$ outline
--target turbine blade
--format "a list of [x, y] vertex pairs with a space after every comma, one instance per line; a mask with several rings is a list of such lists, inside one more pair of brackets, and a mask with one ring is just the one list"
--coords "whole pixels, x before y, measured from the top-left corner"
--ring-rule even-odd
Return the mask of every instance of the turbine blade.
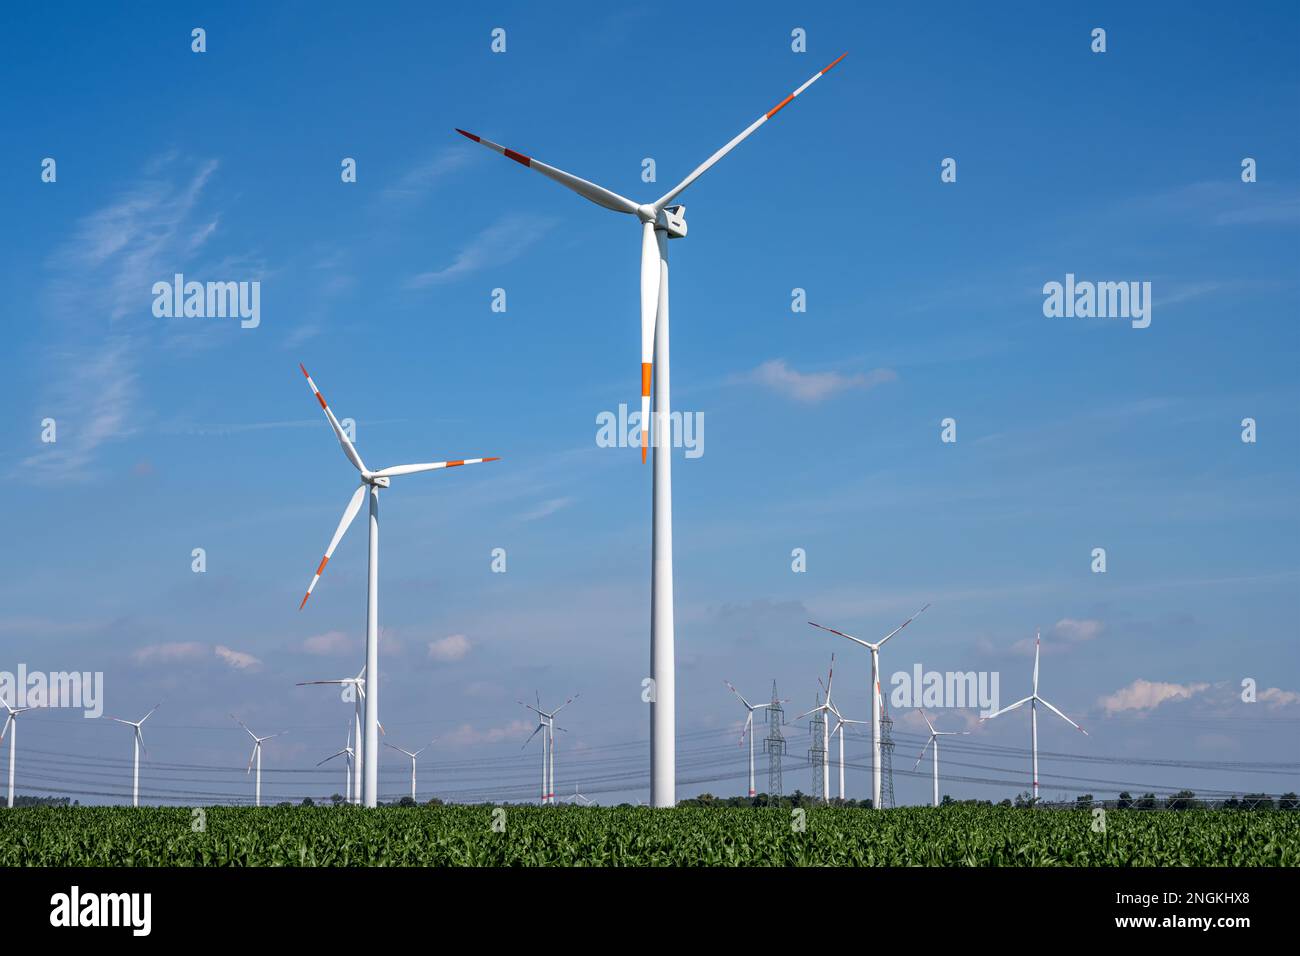
[[557, 714], [581, 695], [579, 694], [575, 694], [554, 710], [549, 716], [553, 718]]
[[300, 368], [307, 379], [310, 387], [325, 413], [330, 424], [347, 458], [360, 472], [365, 473], [367, 470], [359, 454], [349, 439], [304, 366], [300, 362]]
[[809, 621], [810, 625], [848, 639], [865, 647], [871, 647], [866, 641], [859, 639], [841, 631]]
[[330, 756], [319, 762], [316, 766], [318, 767], [331, 760], [344, 755], [350, 756], [350, 750], [342, 750]]
[[739, 739], [738, 746], [743, 746], [747, 734], [752, 726], [753, 717], [753, 713], [751, 710], [747, 715], [747, 717]]
[[539, 723], [533, 732], [525, 742], [521, 749], [521, 751], [527, 748], [528, 745], [541, 729], [546, 725]]
[[1041, 640], [1040, 633], [1036, 633], [1035, 650], [1035, 656], [1033, 676], [1033, 693], [1036, 695], [1038, 687], [1039, 677], [1039, 660]]
[[158, 702], [143, 718], [137, 723], [142, 724], [161, 706], [161, 702]]
[[596, 204], [616, 212], [635, 214], [638, 209], [638, 204], [605, 188], [535, 159], [480, 137], [463, 129], [455, 128], [459, 134], [546, 176]]
[[373, 473], [374, 477], [394, 477], [454, 467], [488, 462], [500, 460], [499, 456], [483, 458], [401, 465], [389, 467]]
[[930, 730], [932, 735], [937, 732], [922, 708], [919, 708], [921, 715], [927, 724]]
[[717, 151], [666, 194], [654, 203], [656, 210], [661, 210], [678, 195], [773, 116], [804, 91], [823, 75], [828, 72], [842, 60], [846, 54], [842, 55], [813, 76], [774, 107], [759, 117], [738, 135]]
[[912, 622], [917, 617], [925, 611], [931, 604], [927, 603], [904, 622], [876, 643], [876, 648], [880, 647]]
[[1039, 696], [1037, 700], [1076, 729], [1087, 735], [1086, 731], [1049, 702]]
[[661, 263], [654, 221], [643, 222], [640, 279], [641, 342], [641, 441], [642, 463], [646, 461], [651, 420], [650, 397], [655, 340], [655, 332], [660, 284]]
[[982, 721], [991, 719], [1014, 710], [1033, 699], [1031, 695], [997, 711], [986, 716], [981, 716], [980, 719]]
[[141, 751], [147, 758], [148, 753], [143, 741], [142, 731], [139, 725], [135, 725], [135, 734], [140, 746]]
[[913, 772], [917, 768], [934, 740], [934, 735], [932, 735], [927, 742], [920, 753], [915, 764], [914, 763]]
[[321, 576], [328, 562], [345, 533], [358, 514], [363, 499], [367, 493], [367, 486], [363, 484], [357, 488], [345, 509], [337, 528], [300, 604], [300, 610], [304, 607]]
[[260, 742], [255, 742], [248, 766], [246, 770], [246, 775], [251, 772], [252, 766], [260, 746]]
[[[731, 691], [745, 706], [751, 710], [758, 709], [753, 705], [751, 705], [730, 682], [724, 679], [724, 683]], [[761, 705], [762, 707], [770, 706], [769, 704]]]

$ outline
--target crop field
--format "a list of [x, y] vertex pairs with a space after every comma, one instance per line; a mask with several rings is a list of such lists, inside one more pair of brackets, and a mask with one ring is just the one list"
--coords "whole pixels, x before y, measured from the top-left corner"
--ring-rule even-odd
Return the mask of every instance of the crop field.
[[1199, 810], [1158, 812], [1107, 810], [1102, 833], [1088, 810], [1026, 810], [997, 807], [906, 808], [876, 813], [868, 809], [814, 808], [801, 817], [788, 810], [686, 807], [669, 810], [638, 808], [420, 806], [373, 809], [284, 807], [255, 808], [19, 808], [0, 812], [0, 866], [822, 866], [1300, 866], [1300, 812]]

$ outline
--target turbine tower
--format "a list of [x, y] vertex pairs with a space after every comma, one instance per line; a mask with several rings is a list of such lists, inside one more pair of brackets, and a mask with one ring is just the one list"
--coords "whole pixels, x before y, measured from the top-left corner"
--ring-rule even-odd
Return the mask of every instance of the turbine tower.
[[1013, 710], [1028, 702], [1031, 707], [1032, 796], [1033, 804], [1037, 805], [1039, 795], [1038, 760], [1037, 704], [1041, 703], [1050, 710], [1086, 736], [1087, 732], [1049, 702], [1038, 695], [1039, 663], [1039, 656], [1041, 641], [1041, 633], [1036, 633], [1033, 679], [1033, 694], [995, 712], [981, 717], [981, 721], [989, 720]]
[[846, 800], [844, 739], [846, 735], [846, 727], [853, 724], [868, 725], [869, 721], [856, 720], [845, 718], [833, 704], [830, 707], [830, 713], [835, 717], [837, 722], [831, 733], [831, 737], [839, 736], [839, 800]]
[[6, 734], [10, 734], [10, 743], [8, 777], [8, 808], [14, 808], [15, 790], [16, 729], [18, 716], [35, 708], [30, 706], [15, 708], [11, 706], [1, 697], [0, 702], [6, 709], [7, 715], [3, 728], [0, 732], [0, 744], [2, 744]]
[[345, 748], [325, 758], [315, 766], [319, 767], [331, 760], [341, 756], [345, 756], [345, 781], [344, 798], [345, 802], [353, 802], [353, 768], [355, 753], [352, 744], [352, 727], [349, 727]]
[[764, 750], [768, 755], [768, 792], [769, 802], [780, 799], [783, 791], [782, 766], [782, 758], [787, 752], [787, 743], [782, 734], [781, 728], [784, 724], [784, 710], [781, 705], [782, 701], [778, 696], [775, 679], [773, 685], [772, 700], [765, 712], [765, 718], [769, 726], [769, 732], [764, 741]]
[[[684, 205], [669, 205], [691, 184], [844, 58], [843, 54], [724, 145], [673, 188], [652, 203], [640, 204], [605, 188], [459, 128], [455, 132], [549, 178], [605, 209], [637, 217], [641, 225], [640, 303], [641, 333], [641, 452], [645, 463], [650, 425], [654, 424], [651, 602], [651, 804], [659, 808], [675, 804], [675, 652], [674, 645], [671, 486], [670, 393], [669, 352], [669, 275], [666, 241], [687, 236]], [[654, 383], [654, 418], [650, 414], [652, 371], [657, 364], [658, 376]]]
[[729, 681], [723, 680], [725, 684], [747, 709], [747, 715], [739, 742], [739, 746], [743, 746], [747, 735], [749, 739], [749, 762], [748, 795], [751, 800], [756, 796], [755, 785], [754, 758], [754, 738], [753, 727], [755, 711], [764, 710], [780, 702], [774, 698], [773, 702], [756, 705], [750, 704]]
[[933, 765], [933, 806], [937, 808], [940, 804], [939, 785], [939, 746], [938, 737], [949, 735], [968, 735], [969, 731], [954, 732], [950, 731], [942, 732], [936, 730], [922, 708], [920, 712], [930, 730], [930, 736], [917, 759], [916, 763], [913, 768], [914, 772], [923, 758], [927, 750], [933, 745], [932, 761]]
[[875, 643], [865, 641], [843, 632], [809, 621], [810, 625], [850, 640], [869, 650], [871, 658], [872, 726], [873, 759], [872, 808], [881, 808], [881, 734], [880, 721], [882, 702], [879, 679], [879, 651], [882, 646], [928, 608], [930, 604], [926, 604], [902, 624]]
[[110, 716], [109, 719], [119, 723], [133, 727], [134, 749], [133, 774], [133, 806], [138, 807], [138, 786], [140, 754], [144, 750], [142, 738], [142, 724], [160, 707], [160, 702], [138, 721], [134, 722]]
[[378, 594], [379, 490], [390, 486], [390, 478], [465, 465], [498, 460], [492, 457], [394, 466], [372, 472], [366, 466], [304, 366], [299, 365], [339, 442], [345, 455], [360, 474], [360, 484], [346, 507], [338, 526], [300, 604], [300, 610], [304, 607], [339, 542], [359, 512], [363, 498], [369, 498], [369, 532], [367, 592], [366, 657], [365, 670], [367, 687], [364, 734], [359, 742], [363, 758], [363, 805], [374, 808], [377, 804], [379, 731]]

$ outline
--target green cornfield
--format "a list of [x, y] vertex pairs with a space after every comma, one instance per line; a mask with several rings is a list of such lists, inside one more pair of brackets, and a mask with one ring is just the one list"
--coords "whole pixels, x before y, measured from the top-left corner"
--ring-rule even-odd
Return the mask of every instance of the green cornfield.
[[833, 807], [808, 809], [802, 817], [789, 810], [685, 807], [668, 810], [641, 808], [422, 806], [366, 810], [353, 807], [183, 808], [68, 807], [0, 809], [0, 866], [971, 866], [1300, 866], [1300, 812], [1209, 810], [1154, 812], [1107, 810], [1102, 833], [1088, 810], [1028, 810], [998, 807], [907, 808], [884, 811]]

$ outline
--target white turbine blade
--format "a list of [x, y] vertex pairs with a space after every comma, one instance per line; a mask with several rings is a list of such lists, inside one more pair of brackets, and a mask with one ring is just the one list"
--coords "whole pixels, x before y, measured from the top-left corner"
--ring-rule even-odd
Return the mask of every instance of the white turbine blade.
[[796, 720], [800, 720], [817, 713], [827, 711], [826, 705], [822, 704], [794, 718]]
[[1037, 700], [1076, 729], [1087, 735], [1086, 731], [1049, 702], [1039, 696]]
[[525, 702], [521, 700], [516, 700], [520, 705], [533, 712], [544, 719], [547, 715], [538, 708], [540, 707], [534, 707], [533, 705], [529, 705]]
[[142, 753], [147, 756], [147, 750], [144, 744], [141, 727], [139, 725], [135, 725], [135, 735], [139, 744]]
[[469, 139], [548, 177], [596, 204], [616, 212], [635, 214], [639, 207], [633, 201], [600, 186], [535, 159], [480, 137], [463, 129], [455, 128], [457, 132]]
[[743, 746], [747, 734], [752, 726], [753, 716], [752, 709], [748, 714], [739, 739], [738, 746]]
[[831, 662], [828, 671], [828, 678], [826, 686], [826, 701], [829, 706], [831, 699], [831, 693], [833, 685], [833, 679], [834, 653], [832, 653]]
[[428, 463], [411, 464], [388, 467], [373, 473], [373, 477], [394, 477], [454, 467], [488, 462], [500, 460], [499, 456], [482, 458], [444, 461]]
[[580, 696], [580, 694], [575, 694], [554, 710], [549, 716], [553, 717]]
[[656, 323], [660, 285], [661, 263], [654, 221], [643, 222], [640, 277], [641, 344], [641, 441], [642, 463], [646, 462], [651, 418], [650, 401]]
[[304, 607], [321, 576], [328, 562], [345, 533], [358, 514], [362, 502], [367, 492], [367, 486], [363, 484], [357, 488], [345, 509], [337, 528], [300, 604], [300, 610]]
[[934, 735], [932, 734], [920, 753], [915, 764], [914, 763], [913, 771], [917, 768], [924, 757], [934, 739]]
[[980, 717], [980, 721], [988, 720], [1009, 712], [1019, 707], [1033, 699], [1032, 695], [1016, 702], [993, 713]]
[[922, 716], [930, 730], [932, 735], [937, 732], [922, 708], [918, 708]]
[[14, 717], [11, 712], [6, 719], [3, 726], [3, 730], [0, 730], [0, 743], [3, 743], [4, 737], [6, 736], [10, 726], [14, 721]]
[[842, 55], [813, 76], [779, 103], [757, 119], [738, 135], [717, 151], [666, 194], [654, 203], [656, 210], [661, 210], [678, 195], [773, 116], [841, 61], [846, 54]]
[[866, 641], [859, 639], [841, 631], [809, 621], [810, 625], [848, 639], [865, 647], [871, 647]]
[[347, 458], [361, 473], [365, 474], [367, 470], [359, 454], [349, 439], [304, 366], [300, 362], [300, 367], [320, 405], [324, 411], [331, 426]]
[[355, 679], [349, 678], [350, 679], [327, 680], [296, 682], [295, 686], [331, 685], [341, 685], [355, 682]]
[[255, 742], [248, 766], [246, 770], [246, 775], [250, 773], [256, 756], [260, 747], [260, 742], [255, 741]]
[[138, 723], [142, 725], [161, 705], [161, 702], [159, 702], [143, 717], [142, 717]]
[[6, 700], [2, 697], [0, 697], [0, 704], [2, 704], [8, 712], [12, 713], [13, 709]]
[[384, 745], [389, 747], [400, 752], [409, 757], [414, 757], [415, 755], [410, 752], [389, 743], [385, 742]]
[[[724, 683], [739, 700], [750, 710], [759, 709], [749, 703], [730, 682], [724, 679]], [[766, 705], [760, 705], [765, 707], [770, 705], [764, 704]]]
[[1033, 676], [1033, 692], [1036, 696], [1039, 680], [1039, 659], [1041, 639], [1040, 633], [1036, 633], [1035, 650], [1035, 656]]
[[931, 605], [927, 603], [904, 622], [876, 643], [875, 647], [879, 648], [890, 639], [906, 627], [917, 617], [925, 611]]
[[113, 716], [105, 715], [107, 719], [123, 724], [133, 726], [137, 725], [133, 722], [119, 718]]
[[231, 713], [230, 716], [240, 724], [254, 741], [258, 739], [254, 733], [248, 727], [244, 722]]
[[350, 757], [351, 753], [350, 749], [345, 749], [333, 754], [321, 761], [316, 765], [318, 767], [331, 760], [337, 757], [346, 755]]

